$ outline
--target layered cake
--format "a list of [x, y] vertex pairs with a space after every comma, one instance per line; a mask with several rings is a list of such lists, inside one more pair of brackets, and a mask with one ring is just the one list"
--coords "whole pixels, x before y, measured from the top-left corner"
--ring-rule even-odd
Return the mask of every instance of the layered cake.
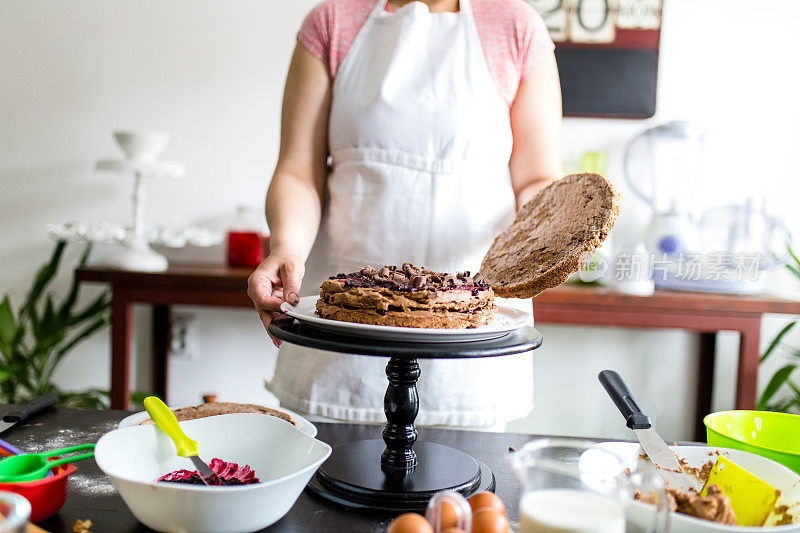
[[324, 318], [367, 324], [431, 328], [472, 328], [484, 325], [491, 321], [495, 310], [494, 296], [527, 299], [565, 282], [608, 236], [618, 217], [620, 209], [619, 196], [611, 183], [599, 174], [584, 173], [570, 175], [556, 181], [541, 191], [519, 210], [513, 223], [495, 238], [480, 267], [480, 274], [471, 277], [469, 272], [451, 274], [436, 272], [406, 263], [400, 267], [388, 266], [378, 269], [366, 267], [354, 273], [334, 275], [324, 282], [316, 306], [318, 315]]
[[438, 272], [406, 263], [400, 267], [386, 266], [381, 268], [365, 267], [357, 272], [332, 276], [323, 282], [316, 308], [318, 315], [324, 318], [365, 324], [425, 328], [445, 328], [454, 329], [473, 328], [487, 324], [492, 320], [495, 311], [494, 292], [479, 273], [473, 276], [468, 271], [455, 274]]

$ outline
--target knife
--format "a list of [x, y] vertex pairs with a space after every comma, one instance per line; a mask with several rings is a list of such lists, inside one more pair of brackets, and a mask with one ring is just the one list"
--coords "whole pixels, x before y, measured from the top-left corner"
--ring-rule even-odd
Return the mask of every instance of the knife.
[[697, 492], [701, 490], [703, 483], [694, 476], [685, 473], [675, 454], [653, 428], [649, 417], [642, 412], [622, 378], [613, 370], [603, 370], [598, 377], [601, 383], [625, 419], [628, 427], [634, 431], [642, 448], [656, 468], [658, 473], [669, 487], [684, 491], [692, 490]]
[[42, 411], [56, 404], [59, 398], [54, 394], [48, 394], [43, 396], [39, 397], [15, 410], [11, 411], [4, 415], [0, 424], [0, 433], [2, 433], [18, 423], [24, 422]]

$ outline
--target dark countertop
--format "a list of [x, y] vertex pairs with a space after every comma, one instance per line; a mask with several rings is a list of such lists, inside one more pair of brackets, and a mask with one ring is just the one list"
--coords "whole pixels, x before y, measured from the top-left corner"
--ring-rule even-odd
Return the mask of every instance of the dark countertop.
[[[94, 531], [137, 532], [150, 530], [138, 522], [125, 505], [113, 486], [92, 460], [77, 463], [78, 471], [69, 479], [69, 490], [66, 503], [59, 513], [38, 525], [52, 532], [71, 532], [76, 519], [91, 519]], [[60, 409], [53, 409], [25, 424], [11, 428], [0, 436], [4, 440], [27, 452], [33, 453], [81, 443], [96, 441], [101, 435], [115, 428], [118, 422], [130, 413], [122, 411], [103, 411]], [[510, 521], [516, 521], [520, 486], [506, 459], [510, 447], [518, 448], [535, 437], [531, 435], [447, 430], [431, 428], [419, 428], [420, 440], [436, 442], [460, 449], [487, 464], [496, 476], [496, 491], [506, 504]], [[304, 492], [289, 513], [278, 522], [264, 531], [275, 532], [322, 532], [335, 531], [362, 532], [384, 532], [393, 516], [385, 514], [366, 514], [333, 507], [316, 499]], [[382, 426], [375, 425], [318, 423], [318, 438], [334, 446], [353, 441], [379, 437]], [[0, 413], [4, 413], [10, 407], [0, 405]]]

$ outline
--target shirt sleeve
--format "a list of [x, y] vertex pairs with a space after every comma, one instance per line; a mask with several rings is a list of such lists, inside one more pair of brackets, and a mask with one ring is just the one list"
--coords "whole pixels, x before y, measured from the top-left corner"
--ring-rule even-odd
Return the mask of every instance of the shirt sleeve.
[[518, 45], [522, 62], [521, 67], [521, 80], [525, 79], [545, 56], [553, 51], [555, 47], [545, 23], [541, 16], [531, 7], [527, 5], [525, 20], [521, 30], [517, 35], [518, 41]]
[[297, 35], [298, 42], [310, 53], [324, 64], [330, 70], [331, 31], [332, 9], [329, 2], [323, 2], [312, 9], [305, 18]]

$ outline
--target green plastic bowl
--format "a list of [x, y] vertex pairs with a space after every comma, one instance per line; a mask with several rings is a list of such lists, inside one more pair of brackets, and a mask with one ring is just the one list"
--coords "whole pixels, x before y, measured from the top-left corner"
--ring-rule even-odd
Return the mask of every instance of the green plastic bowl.
[[765, 457], [781, 464], [800, 474], [800, 416], [786, 413], [759, 411], [734, 410], [718, 412], [707, 415], [703, 420], [707, 430], [707, 440], [709, 447], [733, 448]]

